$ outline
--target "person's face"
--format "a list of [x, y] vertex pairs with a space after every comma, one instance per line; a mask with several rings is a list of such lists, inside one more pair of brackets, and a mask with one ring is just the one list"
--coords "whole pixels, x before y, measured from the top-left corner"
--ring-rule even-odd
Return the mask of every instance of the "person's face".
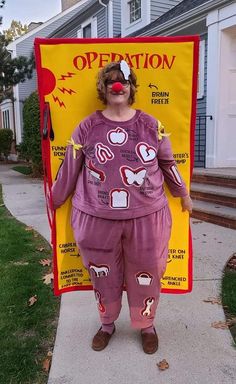
[[[115, 71], [117, 72], [112, 73], [108, 80], [106, 82], [106, 96], [107, 104], [113, 106], [129, 105], [130, 89], [130, 83], [129, 81], [124, 79], [122, 73], [119, 71]], [[121, 90], [119, 91], [118, 92], [112, 89], [113, 84], [117, 82], [120, 82], [123, 86]]]

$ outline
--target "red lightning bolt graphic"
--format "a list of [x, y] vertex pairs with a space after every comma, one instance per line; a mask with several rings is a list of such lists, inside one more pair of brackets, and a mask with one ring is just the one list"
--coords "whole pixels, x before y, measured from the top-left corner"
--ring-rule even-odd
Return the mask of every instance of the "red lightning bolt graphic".
[[75, 73], [69, 72], [67, 72], [67, 75], [61, 75], [61, 78], [57, 80], [65, 80], [67, 78], [71, 78], [74, 74], [75, 76]]
[[67, 89], [63, 87], [64, 88], [57, 88], [63, 93], [65, 93], [66, 92], [70, 94], [71, 95], [73, 93], [77, 93], [75, 91], [71, 89]]
[[52, 94], [54, 101], [59, 103], [60, 107], [63, 107], [61, 106], [65, 107], [65, 106], [64, 102], [61, 102], [58, 97], [56, 97], [53, 95]]

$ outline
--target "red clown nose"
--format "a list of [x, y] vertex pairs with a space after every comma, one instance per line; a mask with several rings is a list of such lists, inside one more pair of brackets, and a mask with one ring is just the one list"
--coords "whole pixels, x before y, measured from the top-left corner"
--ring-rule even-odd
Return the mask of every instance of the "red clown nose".
[[123, 90], [123, 86], [122, 83], [118, 82], [114, 82], [116, 83], [113, 83], [112, 87], [112, 91], [117, 92], [117, 93]]

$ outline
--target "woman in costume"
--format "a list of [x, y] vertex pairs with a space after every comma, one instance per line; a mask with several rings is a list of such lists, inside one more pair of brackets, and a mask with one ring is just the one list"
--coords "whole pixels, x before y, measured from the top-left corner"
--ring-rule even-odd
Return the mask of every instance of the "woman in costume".
[[102, 325], [92, 340], [92, 348], [97, 351], [103, 350], [108, 344], [115, 331], [115, 323], [120, 313], [123, 287], [126, 287], [132, 327], [140, 330], [143, 351], [149, 354], [156, 352], [158, 345], [158, 337], [153, 324], [161, 290], [161, 280], [166, 268], [168, 253], [168, 243], [171, 232], [171, 216], [163, 185], [165, 181], [173, 197], [179, 198], [183, 211], [192, 211], [192, 202], [185, 185], [177, 169], [169, 140], [163, 132], [160, 121], [142, 111], [133, 109], [137, 87], [137, 78], [125, 61], [109, 63], [98, 74], [97, 86], [98, 96], [105, 106], [104, 110], [95, 112], [83, 120], [74, 131], [66, 152], [65, 158], [52, 189], [53, 207], [57, 210], [73, 193], [71, 222], [75, 239], [80, 251], [84, 265], [90, 273]]

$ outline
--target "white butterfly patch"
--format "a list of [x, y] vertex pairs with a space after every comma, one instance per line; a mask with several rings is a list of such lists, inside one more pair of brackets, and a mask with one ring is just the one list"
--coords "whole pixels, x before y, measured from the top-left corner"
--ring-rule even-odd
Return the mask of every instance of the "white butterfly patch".
[[146, 174], [147, 170], [145, 168], [141, 167], [136, 169], [132, 169], [132, 168], [126, 166], [122, 166], [121, 168], [120, 166], [120, 172], [122, 179], [123, 183], [128, 186], [135, 185], [133, 186], [139, 187], [143, 184]]

